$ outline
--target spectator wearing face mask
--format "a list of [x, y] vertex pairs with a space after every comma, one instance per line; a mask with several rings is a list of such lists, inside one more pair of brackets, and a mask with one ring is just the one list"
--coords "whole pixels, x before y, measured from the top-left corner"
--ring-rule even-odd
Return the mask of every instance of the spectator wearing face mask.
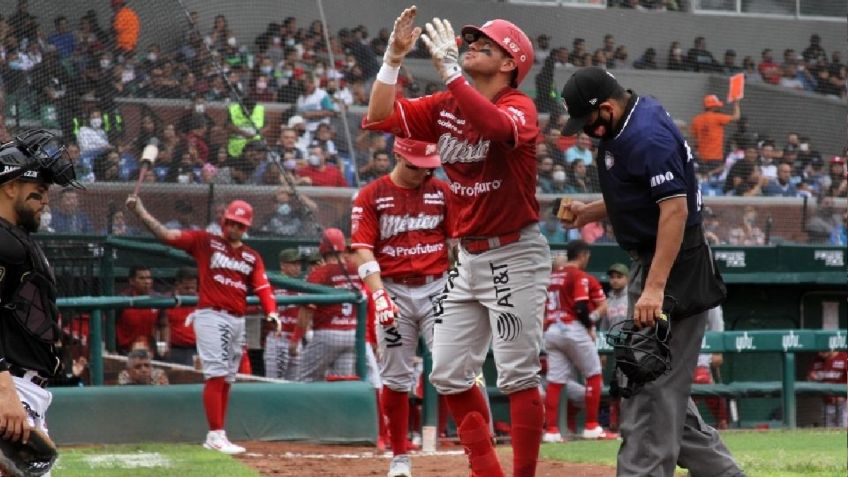
[[319, 146], [313, 146], [309, 148], [307, 158], [307, 165], [300, 167], [296, 170], [298, 177], [309, 178], [311, 186], [347, 187], [349, 185], [340, 171], [335, 165], [327, 164], [324, 150]]
[[307, 226], [310, 222], [308, 216], [317, 212], [318, 208], [316, 203], [304, 195], [295, 196], [289, 187], [280, 187], [275, 194], [276, 207], [273, 213], [259, 229], [263, 233], [286, 237], [307, 237], [311, 229]]
[[108, 151], [112, 147], [109, 141], [108, 135], [104, 128], [104, 121], [100, 110], [96, 109], [91, 111], [87, 125], [79, 127], [77, 135], [77, 141], [80, 147], [80, 151], [83, 157], [93, 157]]

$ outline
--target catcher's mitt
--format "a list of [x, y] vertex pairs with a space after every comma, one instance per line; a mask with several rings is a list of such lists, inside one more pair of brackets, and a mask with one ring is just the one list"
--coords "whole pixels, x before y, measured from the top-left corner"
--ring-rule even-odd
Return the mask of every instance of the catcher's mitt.
[[28, 442], [24, 445], [21, 441], [13, 442], [0, 438], [0, 475], [7, 477], [39, 477], [49, 472], [58, 455], [57, 447], [46, 434], [36, 429], [31, 429]]
[[637, 329], [633, 320], [628, 320], [618, 323], [612, 327], [606, 337], [607, 343], [613, 347], [617, 371], [617, 385], [615, 390], [611, 389], [611, 393], [615, 393], [624, 398], [628, 398], [638, 393], [644, 385], [656, 379], [666, 373], [671, 367], [671, 354], [669, 345], [670, 335], [670, 322], [666, 317], [657, 321], [654, 326]]

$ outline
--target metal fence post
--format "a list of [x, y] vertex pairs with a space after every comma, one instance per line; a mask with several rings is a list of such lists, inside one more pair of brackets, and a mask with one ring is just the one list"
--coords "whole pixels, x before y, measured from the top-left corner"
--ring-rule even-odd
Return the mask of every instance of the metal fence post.
[[103, 358], [102, 353], [103, 349], [102, 338], [102, 314], [101, 309], [97, 308], [91, 311], [89, 344], [90, 350], [90, 366], [92, 383], [95, 385], [103, 385]]
[[796, 428], [797, 422], [796, 416], [797, 412], [796, 406], [795, 383], [795, 373], [796, 369], [795, 362], [795, 352], [785, 352], [783, 356], [784, 365], [783, 366], [783, 391], [782, 395], [783, 403], [783, 413], [784, 425], [791, 429]]
[[[100, 274], [102, 296], [115, 296], [114, 257], [116, 249], [110, 244], [108, 238], [103, 243], [103, 253]], [[113, 309], [106, 309], [105, 341], [106, 347], [111, 353], [116, 350], [115, 313]]]
[[356, 358], [356, 373], [360, 380], [367, 381], [367, 368], [365, 334], [366, 334], [367, 308], [367, 300], [361, 299], [356, 303], [357, 309], [357, 319], [355, 348]]

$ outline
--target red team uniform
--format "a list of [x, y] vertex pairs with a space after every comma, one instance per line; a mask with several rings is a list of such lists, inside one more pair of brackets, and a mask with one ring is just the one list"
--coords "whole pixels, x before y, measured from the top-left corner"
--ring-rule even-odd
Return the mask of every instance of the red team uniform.
[[[299, 305], [279, 305], [278, 310], [281, 327], [279, 335], [275, 329], [265, 333], [264, 353], [265, 371], [266, 377], [279, 379], [294, 380], [298, 379], [300, 355], [290, 355], [288, 344], [296, 328], [299, 310]], [[282, 288], [274, 288], [274, 296], [297, 296], [298, 292]]]
[[[489, 37], [494, 45], [505, 45], [519, 67], [513, 87], [506, 86], [490, 99], [482, 95], [461, 76], [447, 82], [447, 91], [416, 99], [395, 99], [391, 115], [378, 121], [363, 120], [364, 129], [388, 131], [398, 136], [438, 144], [442, 165], [449, 181], [455, 238], [460, 238], [459, 261], [456, 278], [448, 281], [434, 329], [433, 368], [430, 378], [439, 393], [445, 395], [457, 423], [464, 422], [466, 416], [473, 417], [468, 429], [480, 427], [477, 415], [489, 415], [484, 397], [474, 383], [491, 343], [498, 371], [498, 387], [509, 396], [515, 476], [532, 475], [535, 470], [544, 414], [538, 393], [542, 324], [547, 284], [550, 276], [550, 250], [538, 227], [539, 207], [536, 198], [536, 140], [540, 133], [534, 101], [516, 88], [533, 60], [532, 43], [518, 27], [503, 20], [495, 20], [478, 27], [464, 27], [463, 36]], [[485, 456], [492, 452], [485, 442], [474, 442], [470, 460], [472, 469], [485, 463]]]
[[[313, 337], [304, 348], [298, 381], [323, 381], [328, 375], [339, 376], [355, 376], [356, 306], [350, 303], [341, 304], [307, 305], [313, 312], [312, 323]], [[312, 270], [305, 281], [312, 283], [350, 290], [351, 286], [361, 293], [364, 287], [355, 267], [346, 263], [347, 271], [337, 262], [326, 262]], [[293, 335], [292, 340], [299, 340], [301, 335], [299, 331]]]
[[[841, 384], [848, 382], [848, 352], [820, 352], [814, 362], [808, 378], [818, 382]], [[845, 396], [827, 396], [823, 398], [824, 406], [824, 419], [826, 427], [848, 427], [848, 409]]]
[[[406, 454], [409, 413], [409, 392], [414, 389], [416, 382], [414, 363], [420, 337], [424, 338], [427, 348], [432, 350], [435, 301], [444, 289], [446, 271], [448, 267], [447, 239], [450, 235], [450, 220], [447, 203], [451, 195], [447, 184], [431, 176], [425, 178], [418, 187], [400, 187], [387, 175], [365, 186], [354, 199], [351, 216], [352, 248], [370, 250], [379, 264], [382, 283], [398, 310], [393, 325], [375, 327], [381, 355], [380, 372], [383, 387], [382, 399], [391, 430], [392, 450], [395, 456]], [[411, 163], [420, 159], [413, 152], [421, 153], [420, 157], [434, 156], [436, 145], [396, 139], [395, 150]]]

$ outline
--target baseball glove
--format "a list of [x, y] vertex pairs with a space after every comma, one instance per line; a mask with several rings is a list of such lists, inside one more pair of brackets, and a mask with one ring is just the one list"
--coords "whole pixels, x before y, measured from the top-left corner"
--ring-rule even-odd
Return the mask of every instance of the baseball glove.
[[33, 428], [30, 433], [28, 442], [25, 444], [19, 441], [13, 442], [0, 438], [0, 475], [7, 477], [38, 477], [44, 475], [50, 470], [57, 458], [58, 454], [56, 446], [46, 434]]
[[669, 345], [670, 335], [670, 322], [666, 317], [656, 321], [655, 326], [636, 329], [634, 320], [628, 320], [618, 323], [612, 327], [606, 337], [607, 343], [613, 347], [616, 361], [616, 372], [617, 382], [616, 389], [611, 388], [611, 392], [621, 397], [628, 398], [638, 393], [644, 385], [655, 380], [671, 369], [671, 354]]

